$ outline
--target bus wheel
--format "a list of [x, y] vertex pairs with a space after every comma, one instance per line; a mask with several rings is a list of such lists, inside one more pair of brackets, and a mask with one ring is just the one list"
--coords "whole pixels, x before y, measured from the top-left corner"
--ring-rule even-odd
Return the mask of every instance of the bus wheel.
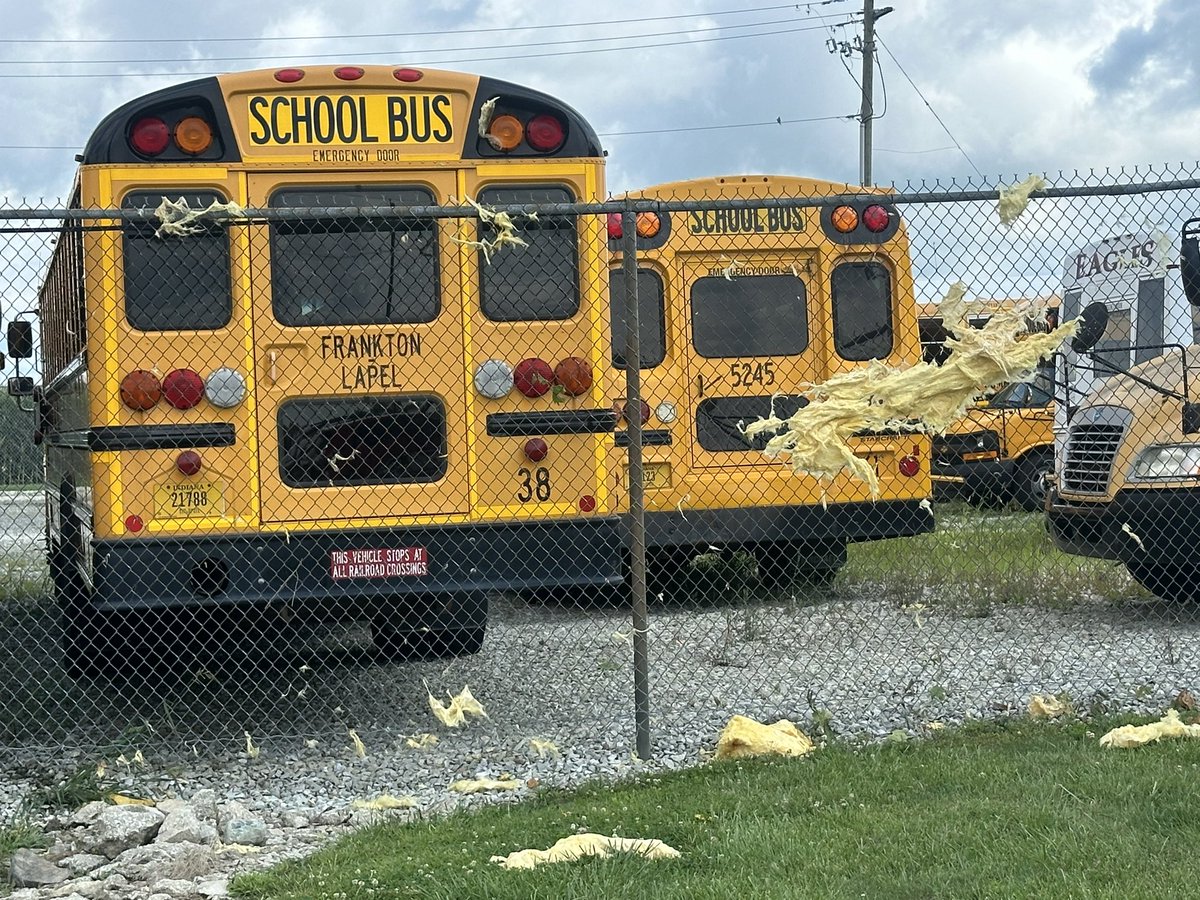
[[1053, 473], [1053, 458], [1049, 454], [1039, 453], [1028, 456], [1019, 466], [1017, 475], [1016, 496], [1017, 502], [1023, 510], [1031, 512], [1040, 511], [1044, 509], [1047, 492], [1048, 478]]
[[[486, 634], [488, 598], [484, 591], [460, 592], [428, 603], [422, 612], [411, 611], [406, 614], [399, 609], [376, 615], [372, 621], [372, 640], [380, 654], [390, 660], [429, 660], [476, 654], [482, 649]], [[445, 625], [448, 618], [455, 624]]]
[[769, 588], [782, 588], [794, 586], [813, 589], [829, 589], [846, 561], [846, 546], [844, 541], [830, 540], [814, 542], [782, 542], [756, 545], [754, 551], [760, 583]]
[[1200, 586], [1195, 582], [1198, 574], [1196, 568], [1187, 564], [1159, 565], [1130, 562], [1126, 565], [1131, 576], [1144, 588], [1161, 599], [1170, 602], [1189, 602], [1195, 600], [1200, 594]]

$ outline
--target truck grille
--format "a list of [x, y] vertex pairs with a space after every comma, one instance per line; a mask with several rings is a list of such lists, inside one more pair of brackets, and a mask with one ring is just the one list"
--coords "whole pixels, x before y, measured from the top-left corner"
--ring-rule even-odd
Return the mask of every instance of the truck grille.
[[1125, 428], [1125, 423], [1079, 423], [1071, 427], [1067, 438], [1063, 474], [1064, 487], [1068, 492], [1099, 494], [1106, 494], [1113, 465]]

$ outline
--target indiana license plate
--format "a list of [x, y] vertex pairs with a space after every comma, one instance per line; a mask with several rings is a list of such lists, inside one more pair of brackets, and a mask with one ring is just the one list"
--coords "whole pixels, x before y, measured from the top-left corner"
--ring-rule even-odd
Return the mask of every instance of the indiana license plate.
[[219, 482], [164, 484], [159, 486], [156, 491], [156, 503], [157, 513], [160, 518], [184, 518], [218, 516], [223, 515], [225, 506], [224, 485]]

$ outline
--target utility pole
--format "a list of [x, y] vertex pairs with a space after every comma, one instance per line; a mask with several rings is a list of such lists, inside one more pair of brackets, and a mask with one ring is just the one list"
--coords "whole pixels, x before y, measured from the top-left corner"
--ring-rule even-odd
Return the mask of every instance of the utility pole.
[[864, 186], [871, 186], [873, 177], [872, 168], [873, 77], [875, 48], [874, 31], [875, 21], [893, 10], [893, 7], [885, 7], [876, 12], [873, 0], [864, 0], [863, 11], [863, 18], [864, 29], [862, 51], [862, 97], [860, 115], [860, 183]]

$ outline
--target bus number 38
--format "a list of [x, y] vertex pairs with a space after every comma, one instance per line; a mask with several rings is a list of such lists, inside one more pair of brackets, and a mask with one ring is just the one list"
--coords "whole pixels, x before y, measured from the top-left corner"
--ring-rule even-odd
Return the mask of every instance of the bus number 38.
[[758, 363], [744, 362], [735, 362], [730, 364], [730, 378], [733, 387], [751, 387], [757, 385], [766, 386], [775, 385], [775, 368], [772, 360]]
[[516, 496], [519, 501], [523, 503], [529, 502], [535, 498], [540, 502], [551, 500], [550, 471], [544, 467], [538, 467], [532, 471], [528, 468], [523, 467], [518, 470], [520, 486]]

